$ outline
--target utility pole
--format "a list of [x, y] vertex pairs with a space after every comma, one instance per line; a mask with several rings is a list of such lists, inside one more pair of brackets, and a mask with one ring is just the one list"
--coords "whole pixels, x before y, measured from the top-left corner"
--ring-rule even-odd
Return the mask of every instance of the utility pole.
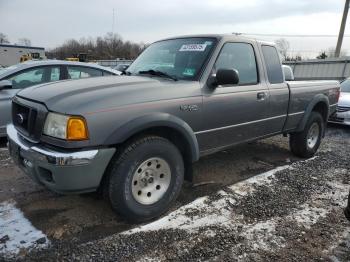
[[112, 28], [112, 32], [114, 35], [115, 18], [115, 11], [113, 7], [113, 15]]
[[349, 9], [350, 0], [346, 0], [343, 15], [340, 30], [339, 32], [337, 44], [335, 52], [335, 57], [339, 57], [343, 40], [346, 23], [347, 18]]

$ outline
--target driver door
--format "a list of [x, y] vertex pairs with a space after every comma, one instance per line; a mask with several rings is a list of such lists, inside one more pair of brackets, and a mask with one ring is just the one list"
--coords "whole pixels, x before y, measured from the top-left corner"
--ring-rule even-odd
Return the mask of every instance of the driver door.
[[265, 118], [267, 117], [269, 101], [269, 92], [266, 83], [259, 81], [259, 75], [263, 73], [259, 71], [261, 60], [259, 60], [255, 53], [253, 43], [228, 42], [224, 44], [217, 59], [213, 69], [214, 74], [219, 68], [226, 69], [237, 69], [239, 76], [239, 81], [238, 85], [227, 85], [214, 88], [206, 86], [203, 91], [204, 122], [203, 130], [196, 133], [201, 147], [201, 151], [205, 151], [214, 149], [218, 149], [266, 135], [267, 131], [265, 124]]

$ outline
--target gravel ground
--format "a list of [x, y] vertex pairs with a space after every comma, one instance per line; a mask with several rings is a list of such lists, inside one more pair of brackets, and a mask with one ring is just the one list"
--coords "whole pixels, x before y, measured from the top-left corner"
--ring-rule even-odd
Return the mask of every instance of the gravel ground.
[[[108, 206], [94, 194], [79, 196], [58, 196], [34, 184], [12, 165], [8, 158], [6, 150], [0, 148], [0, 202], [13, 201], [23, 214], [34, 226], [48, 236], [48, 242], [36, 243], [32, 248], [22, 249], [16, 253], [1, 254], [8, 260], [44, 261], [156, 261], [160, 260], [189, 261], [350, 261], [350, 223], [344, 219], [343, 210], [350, 187], [350, 128], [331, 126], [316, 157], [308, 160], [297, 159], [288, 152], [288, 140], [282, 137], [277, 137], [238, 147], [206, 157], [194, 165], [195, 178], [194, 185], [186, 184], [175, 206], [163, 217], [150, 223], [139, 225], [131, 225], [114, 215]], [[0, 251], [3, 236], [0, 231]]]

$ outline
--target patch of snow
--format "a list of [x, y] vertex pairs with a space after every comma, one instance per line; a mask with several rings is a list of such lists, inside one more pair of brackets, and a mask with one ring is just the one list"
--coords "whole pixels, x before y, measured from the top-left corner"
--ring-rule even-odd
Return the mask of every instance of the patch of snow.
[[261, 174], [255, 176], [243, 181], [237, 183], [229, 187], [232, 190], [236, 193], [243, 196], [253, 192], [254, 190], [254, 185], [266, 185], [270, 184], [276, 173], [291, 167], [290, 165], [284, 165], [271, 170]]
[[[210, 225], [230, 223], [231, 218], [231, 214], [228, 210], [224, 208], [227, 204], [224, 197], [211, 205], [206, 204], [206, 201], [208, 201], [208, 197], [203, 197], [197, 199], [189, 204], [183, 206], [164, 217], [151, 223], [130, 230], [123, 233], [124, 234], [131, 234], [139, 232], [160, 230], [161, 229], [176, 229], [180, 228], [186, 230], [194, 230], [204, 226], [210, 226]], [[200, 215], [199, 216], [193, 215], [187, 215], [187, 212], [191, 212], [194, 210], [199, 211]]]
[[284, 246], [285, 240], [283, 237], [276, 237], [275, 230], [276, 222], [272, 219], [265, 222], [261, 222], [251, 225], [243, 226], [243, 230], [241, 235], [249, 241], [248, 244], [251, 244], [254, 250], [267, 250], [276, 247], [280, 247]]
[[299, 162], [297, 162], [295, 163], [299, 163], [302, 162], [300, 163], [305, 163], [313, 160], [317, 158], [318, 158], [318, 156], [314, 156], [314, 157], [309, 158]]
[[316, 223], [321, 217], [326, 217], [326, 216], [329, 211], [325, 208], [321, 208], [313, 207], [308, 204], [304, 204], [299, 208], [302, 208], [286, 217], [290, 220], [295, 221], [299, 224], [304, 226], [305, 228], [310, 229], [312, 225]]
[[0, 254], [6, 257], [10, 257], [19, 253], [21, 249], [45, 248], [49, 245], [49, 241], [45, 234], [41, 231], [37, 229], [31, 224], [29, 220], [25, 218], [21, 210], [15, 207], [15, 202], [6, 201], [1, 203], [0, 204]]

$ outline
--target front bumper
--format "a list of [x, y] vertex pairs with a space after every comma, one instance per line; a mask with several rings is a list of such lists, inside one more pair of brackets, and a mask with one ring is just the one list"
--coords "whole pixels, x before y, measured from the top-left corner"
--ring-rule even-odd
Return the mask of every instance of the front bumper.
[[28, 175], [37, 182], [44, 185], [55, 192], [62, 193], [76, 193], [91, 192], [96, 190], [100, 184], [102, 177], [109, 162], [115, 152], [115, 148], [107, 148], [73, 152], [56, 150], [28, 142], [21, 137], [15, 128], [12, 124], [7, 126], [8, 145], [10, 154], [15, 163]]

